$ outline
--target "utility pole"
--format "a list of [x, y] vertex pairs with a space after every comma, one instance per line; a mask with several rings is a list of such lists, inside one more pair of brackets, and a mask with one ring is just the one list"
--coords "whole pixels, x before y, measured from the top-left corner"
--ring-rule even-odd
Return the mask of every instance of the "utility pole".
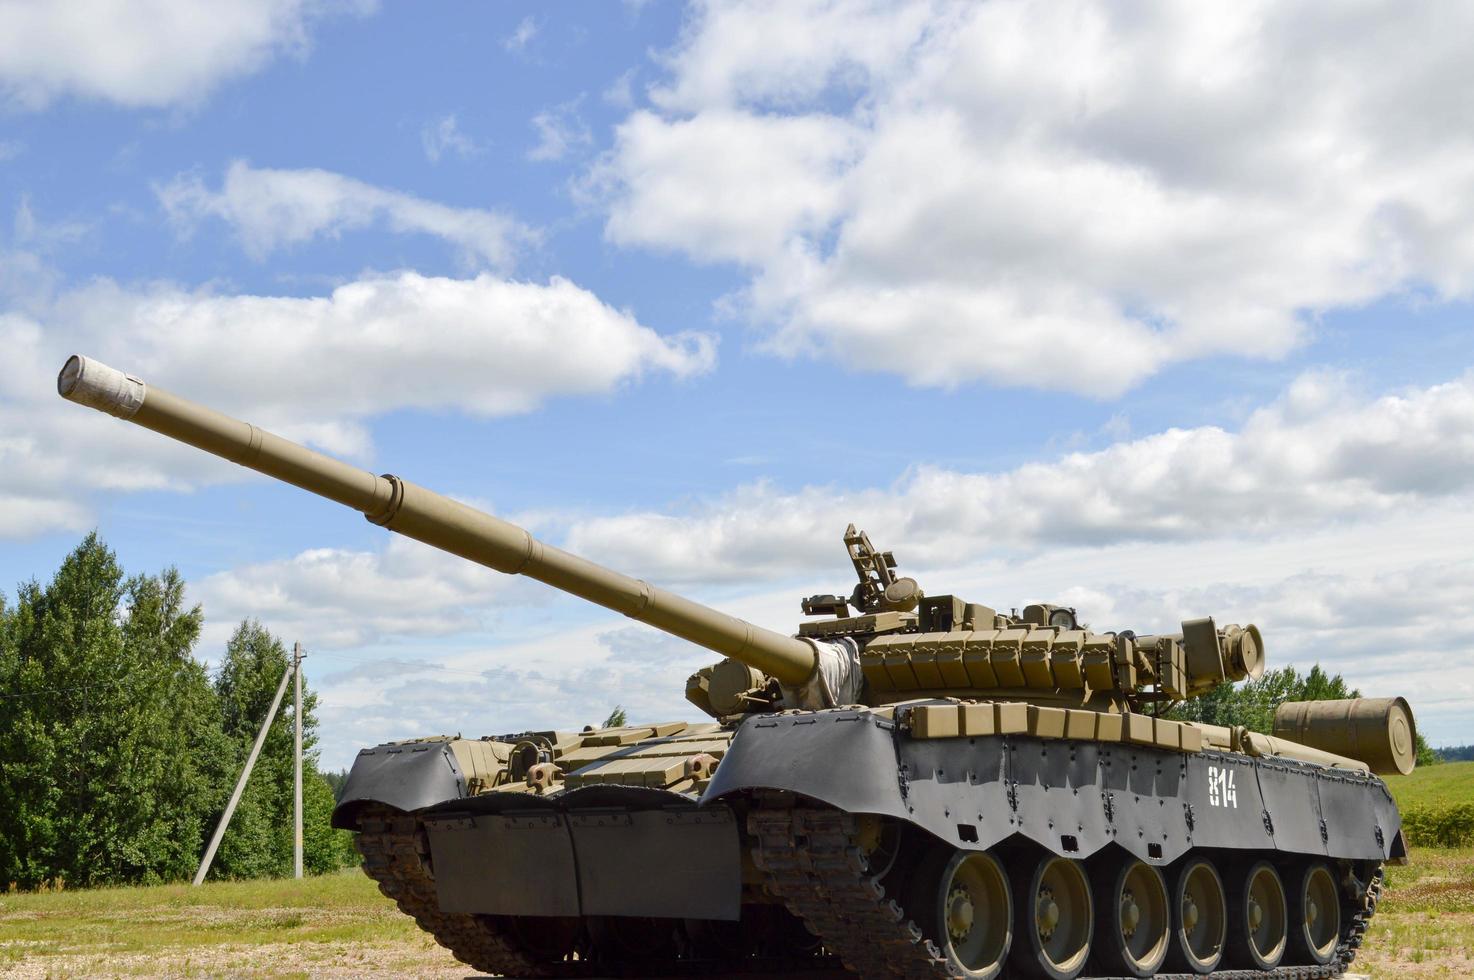
[[293, 673], [295, 667], [289, 666], [283, 675], [270, 707], [230, 799], [193, 880], [195, 887], [203, 882], [258, 757], [268, 732], [282, 701], [288, 681]]
[[303, 876], [303, 808], [302, 785], [302, 670], [301, 666], [303, 657], [301, 644], [298, 642], [294, 644], [293, 659], [293, 671], [295, 679], [294, 728], [294, 877], [300, 880]]

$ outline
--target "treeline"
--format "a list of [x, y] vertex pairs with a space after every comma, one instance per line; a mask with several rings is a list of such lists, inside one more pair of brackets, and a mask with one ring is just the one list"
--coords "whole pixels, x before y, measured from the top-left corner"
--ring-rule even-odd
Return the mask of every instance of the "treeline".
[[[290, 658], [283, 643], [255, 622], [242, 623], [231, 638], [213, 679], [193, 654], [204, 622], [200, 606], [185, 606], [185, 583], [173, 568], [156, 575], [125, 575], [115, 556], [94, 532], [69, 555], [48, 584], [22, 584], [12, 605], [0, 595], [0, 888], [73, 887], [186, 879], [193, 875]], [[260, 759], [213, 865], [212, 877], [231, 879], [292, 873], [292, 709], [288, 698], [270, 731]], [[304, 866], [315, 874], [353, 862], [351, 840], [328, 825], [334, 792], [316, 767], [316, 696], [304, 687]]]
[[[1221, 685], [1203, 696], [1184, 702], [1173, 709], [1172, 718], [1224, 726], [1243, 726], [1255, 732], [1272, 733], [1275, 712], [1282, 703], [1296, 701], [1335, 700], [1361, 697], [1359, 690], [1351, 688], [1339, 674], [1331, 676], [1316, 664], [1303, 676], [1293, 667], [1268, 670], [1260, 678], [1233, 685]], [[1444, 761], [1419, 733], [1416, 737], [1417, 765], [1430, 765]]]
[[1440, 748], [1435, 751], [1443, 761], [1474, 761], [1474, 744]]

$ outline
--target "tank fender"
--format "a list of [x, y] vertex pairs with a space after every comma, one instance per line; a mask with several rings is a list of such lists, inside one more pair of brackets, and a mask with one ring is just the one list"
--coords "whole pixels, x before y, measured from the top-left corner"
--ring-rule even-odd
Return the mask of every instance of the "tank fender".
[[595, 784], [546, 798], [522, 793], [488, 793], [435, 806], [419, 814], [427, 830], [439, 907], [446, 912], [543, 916], [609, 915], [726, 920], [740, 919], [743, 867], [737, 818], [731, 809], [721, 805], [697, 807], [687, 795], [653, 788]]
[[1018, 835], [1062, 856], [1086, 858], [1114, 843], [1150, 864], [1167, 865], [1193, 847], [1322, 855], [1336, 858], [1380, 860], [1395, 856], [1401, 844], [1399, 813], [1384, 783], [1376, 777], [1289, 760], [1258, 759], [1234, 753], [1181, 753], [1151, 747], [1014, 735], [899, 740], [899, 771], [905, 776], [907, 819], [945, 841], [966, 849], [985, 849]]
[[898, 775], [894, 723], [867, 710], [833, 709], [786, 714], [752, 716], [740, 726], [701, 800], [704, 805], [734, 794], [758, 790], [786, 790], [847, 811], [910, 818]]
[[333, 828], [357, 830], [358, 811], [366, 802], [382, 803], [404, 811], [416, 810], [445, 801], [466, 798], [466, 780], [448, 740], [427, 740], [422, 742], [388, 743], [361, 750], [354, 761], [331, 819]]
[[895, 816], [965, 849], [986, 849], [1014, 837], [1026, 838], [1061, 856], [1087, 858], [1114, 843], [1152, 865], [1166, 865], [1194, 847], [1274, 851], [1381, 860], [1396, 852], [1400, 820], [1384, 783], [1374, 777], [1285, 760], [1262, 760], [1235, 753], [1182, 753], [1150, 747], [1019, 735], [917, 739], [897, 731], [891, 721], [864, 710], [835, 710], [752, 717], [740, 728], [701, 800], [705, 803], [752, 790], [786, 790], [847, 811]]

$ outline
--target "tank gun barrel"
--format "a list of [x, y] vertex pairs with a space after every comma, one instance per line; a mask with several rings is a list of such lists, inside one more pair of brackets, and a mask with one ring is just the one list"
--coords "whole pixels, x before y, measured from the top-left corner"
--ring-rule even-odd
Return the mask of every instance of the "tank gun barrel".
[[70, 357], [57, 378], [62, 397], [112, 415], [357, 510], [371, 522], [497, 571], [525, 575], [750, 665], [788, 685], [804, 684], [815, 669], [816, 652], [809, 643], [746, 622], [538, 541], [523, 528], [391, 475], [378, 476], [176, 395], [80, 355]]

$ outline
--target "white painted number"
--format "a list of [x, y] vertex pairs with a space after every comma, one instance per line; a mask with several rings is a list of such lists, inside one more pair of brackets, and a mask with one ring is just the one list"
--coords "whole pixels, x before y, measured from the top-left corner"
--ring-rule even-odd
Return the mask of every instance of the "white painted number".
[[1216, 807], [1237, 808], [1237, 798], [1234, 780], [1234, 770], [1210, 765], [1208, 789], [1209, 793], [1209, 804]]

